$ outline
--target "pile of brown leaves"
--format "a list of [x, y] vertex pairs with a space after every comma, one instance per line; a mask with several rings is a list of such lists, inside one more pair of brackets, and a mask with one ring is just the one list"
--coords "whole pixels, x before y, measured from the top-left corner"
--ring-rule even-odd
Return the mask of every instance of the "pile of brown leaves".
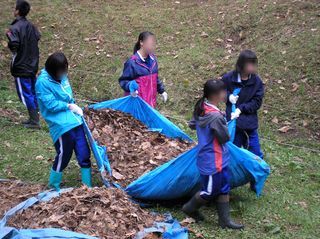
[[36, 195], [41, 192], [44, 187], [43, 185], [30, 184], [24, 183], [20, 181], [0, 181], [0, 218], [4, 215], [6, 211], [17, 205], [23, 201], [31, 197]]
[[59, 228], [73, 231], [101, 238], [112, 239], [116, 239], [133, 238], [135, 234], [145, 227], [149, 227], [153, 225], [154, 221], [160, 221], [164, 219], [159, 216], [155, 216], [139, 207], [138, 205], [131, 202], [126, 194], [122, 190], [113, 188], [88, 188], [84, 186], [62, 194], [61, 193], [60, 197], [54, 198], [48, 202], [43, 202], [35, 205], [10, 219], [8, 224], [17, 228]]
[[192, 145], [191, 143], [177, 139], [170, 139], [163, 135], [156, 132], [150, 132], [144, 124], [129, 114], [110, 109], [97, 110], [89, 109], [85, 109], [85, 117], [92, 132], [93, 136], [99, 143], [99, 144], [107, 146], [108, 155], [113, 171], [113, 176], [116, 182], [120, 183], [124, 187], [143, 174], [172, 159], [189, 149]]

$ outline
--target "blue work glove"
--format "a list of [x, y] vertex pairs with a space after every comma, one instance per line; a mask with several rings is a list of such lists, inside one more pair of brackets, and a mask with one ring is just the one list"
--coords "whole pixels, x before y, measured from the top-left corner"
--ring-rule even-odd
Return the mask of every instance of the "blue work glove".
[[129, 86], [130, 94], [134, 97], [136, 97], [138, 94], [139, 85], [138, 84], [135, 80], [133, 80], [129, 82]]

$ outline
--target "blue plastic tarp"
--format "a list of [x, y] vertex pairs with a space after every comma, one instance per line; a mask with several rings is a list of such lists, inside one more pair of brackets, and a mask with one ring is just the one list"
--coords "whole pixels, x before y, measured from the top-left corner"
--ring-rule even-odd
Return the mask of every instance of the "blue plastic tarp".
[[[193, 148], [174, 159], [141, 176], [130, 184], [125, 189], [128, 194], [134, 198], [152, 200], [167, 200], [190, 196], [200, 189], [200, 176], [196, 165], [197, 151], [197, 145]], [[264, 184], [270, 172], [269, 165], [263, 160], [245, 149], [239, 148], [232, 143], [235, 133], [236, 125], [236, 121], [234, 120], [229, 122], [228, 126], [231, 137], [231, 141], [226, 144], [228, 148], [231, 156], [229, 167], [231, 175], [231, 187], [237, 187], [250, 182], [257, 195], [261, 195]], [[128, 113], [152, 129], [156, 129], [160, 132], [169, 137], [180, 138], [191, 141], [191, 138], [174, 124], [150, 106], [139, 97], [135, 98], [130, 96], [126, 97], [107, 101], [89, 106], [94, 109], [104, 109], [108, 108], [117, 110]]]
[[[64, 230], [56, 228], [32, 229], [19, 229], [11, 227], [7, 227], [6, 224], [9, 218], [17, 214], [39, 202], [46, 202], [57, 196], [61, 194], [72, 190], [72, 188], [68, 188], [66, 189], [61, 189], [60, 192], [52, 191], [46, 191], [39, 194], [36, 197], [32, 197], [19, 204], [8, 211], [0, 221], [0, 239], [39, 239], [43, 238], [48, 239], [63, 239], [61, 238], [70, 239], [96, 239], [98, 238], [90, 236], [83, 234]], [[162, 238], [171, 239], [188, 239], [188, 233], [186, 228], [181, 227], [178, 221], [172, 218], [170, 214], [167, 214], [164, 222], [155, 222], [154, 227], [147, 228], [140, 232], [135, 236], [135, 239], [139, 239], [142, 238], [148, 234], [154, 232], [161, 233]]]
[[130, 114], [142, 122], [151, 130], [155, 131], [159, 131], [168, 137], [175, 138], [180, 138], [185, 140], [192, 141], [192, 139], [178, 127], [173, 123], [157, 111], [151, 107], [144, 101], [139, 97], [134, 97], [128, 96], [121, 98], [107, 101], [95, 104], [90, 106], [90, 108], [97, 109], [103, 109], [108, 108], [121, 111]]
[[46, 191], [39, 194], [35, 197], [32, 197], [14, 207], [8, 211], [0, 221], [0, 238], [7, 239], [39, 239], [43, 238], [50, 239], [66, 238], [71, 239], [98, 239], [95, 237], [89, 236], [79, 233], [77, 233], [60, 229], [53, 228], [35, 229], [18, 229], [11, 227], [6, 227], [6, 224], [9, 218], [39, 202], [48, 201], [55, 197], [59, 196], [61, 192], [62, 193], [72, 190], [72, 188], [62, 189], [59, 193], [55, 191]]

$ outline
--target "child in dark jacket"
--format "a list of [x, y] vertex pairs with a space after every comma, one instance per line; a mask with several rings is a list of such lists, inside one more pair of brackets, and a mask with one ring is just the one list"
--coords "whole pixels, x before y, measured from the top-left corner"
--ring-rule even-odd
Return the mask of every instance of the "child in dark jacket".
[[36, 73], [37, 75], [39, 60], [39, 53], [38, 42], [40, 39], [40, 34], [36, 27], [30, 22], [26, 18], [30, 10], [30, 6], [28, 2], [23, 0], [17, 1], [17, 2], [14, 14], [15, 18], [6, 34], [8, 39], [8, 46], [12, 53], [11, 73], [14, 78], [18, 95], [21, 101], [26, 107], [29, 113], [29, 120], [23, 122], [24, 126], [28, 128], [40, 128], [39, 119], [38, 106], [35, 91]]
[[203, 97], [197, 103], [194, 110], [193, 118], [189, 124], [190, 128], [196, 129], [198, 138], [198, 146], [199, 150], [197, 158], [197, 166], [200, 172], [202, 184], [202, 188], [200, 192], [196, 193], [191, 200], [184, 205], [182, 210], [189, 216], [198, 221], [205, 219], [198, 210], [202, 206], [211, 200], [216, 199], [220, 227], [225, 228], [238, 229], [242, 229], [243, 225], [234, 223], [230, 218], [229, 195], [230, 188], [228, 167], [229, 159], [229, 153], [225, 143], [229, 141], [230, 137], [228, 131], [227, 124], [223, 113], [219, 110], [217, 106], [220, 102], [224, 102], [226, 94], [224, 84], [221, 80], [210, 80], [205, 83], [204, 88]]
[[[262, 158], [263, 158], [263, 154], [261, 151], [258, 133], [258, 111], [261, 107], [264, 95], [264, 86], [260, 78], [256, 73], [258, 60], [256, 54], [250, 50], [243, 50], [240, 54], [236, 64], [236, 69], [224, 75], [222, 78], [227, 88], [227, 96], [228, 100], [226, 104], [226, 112], [227, 120], [233, 119], [237, 119], [237, 125], [234, 143], [236, 146], [246, 148], [253, 153]], [[233, 91], [238, 88], [242, 89], [238, 95], [233, 95]], [[231, 114], [232, 105], [236, 104], [236, 111]]]
[[134, 48], [134, 54], [128, 59], [124, 65], [123, 73], [119, 79], [119, 83], [121, 87], [125, 92], [125, 96], [130, 94], [135, 97], [139, 95], [143, 100], [147, 102], [153, 109], [156, 105], [158, 92], [162, 97], [165, 103], [168, 99], [168, 95], [165, 91], [163, 82], [159, 79], [158, 74], [158, 64], [156, 56], [153, 54], [155, 50], [155, 37], [153, 33], [147, 31], [140, 34]]

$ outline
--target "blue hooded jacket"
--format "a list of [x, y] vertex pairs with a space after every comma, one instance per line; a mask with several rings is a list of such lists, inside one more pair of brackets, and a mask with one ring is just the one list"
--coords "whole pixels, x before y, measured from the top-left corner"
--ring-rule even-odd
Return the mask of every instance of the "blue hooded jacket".
[[197, 119], [193, 118], [189, 123], [189, 128], [197, 130], [198, 144], [199, 151], [197, 157], [197, 166], [201, 175], [212, 175], [221, 172], [224, 168], [228, 166], [229, 160], [230, 155], [228, 149], [224, 144], [229, 141], [230, 137], [227, 126], [227, 123], [223, 115], [218, 108], [208, 103], [204, 103], [204, 107], [205, 113]]
[[48, 73], [44, 68], [40, 74], [38, 78], [35, 86], [37, 99], [40, 109], [40, 113], [47, 123], [49, 127], [50, 132], [53, 142], [55, 143], [61, 135], [70, 130], [82, 124], [82, 118], [78, 115], [69, 110], [68, 104], [75, 102], [73, 96], [72, 90], [67, 77], [63, 78], [61, 82], [55, 81]]
[[[227, 88], [228, 98], [229, 100], [229, 95], [233, 93], [234, 89], [241, 88], [236, 106], [238, 108], [241, 110], [240, 116], [237, 120], [237, 128], [245, 130], [253, 130], [258, 128], [258, 115], [257, 113], [262, 104], [263, 99], [264, 95], [264, 86], [262, 81], [258, 75], [254, 74], [251, 75], [245, 84], [243, 84], [239, 75], [237, 71], [231, 71], [223, 76], [222, 78]], [[226, 106], [226, 113], [227, 121], [231, 120], [232, 105], [228, 99]]]

